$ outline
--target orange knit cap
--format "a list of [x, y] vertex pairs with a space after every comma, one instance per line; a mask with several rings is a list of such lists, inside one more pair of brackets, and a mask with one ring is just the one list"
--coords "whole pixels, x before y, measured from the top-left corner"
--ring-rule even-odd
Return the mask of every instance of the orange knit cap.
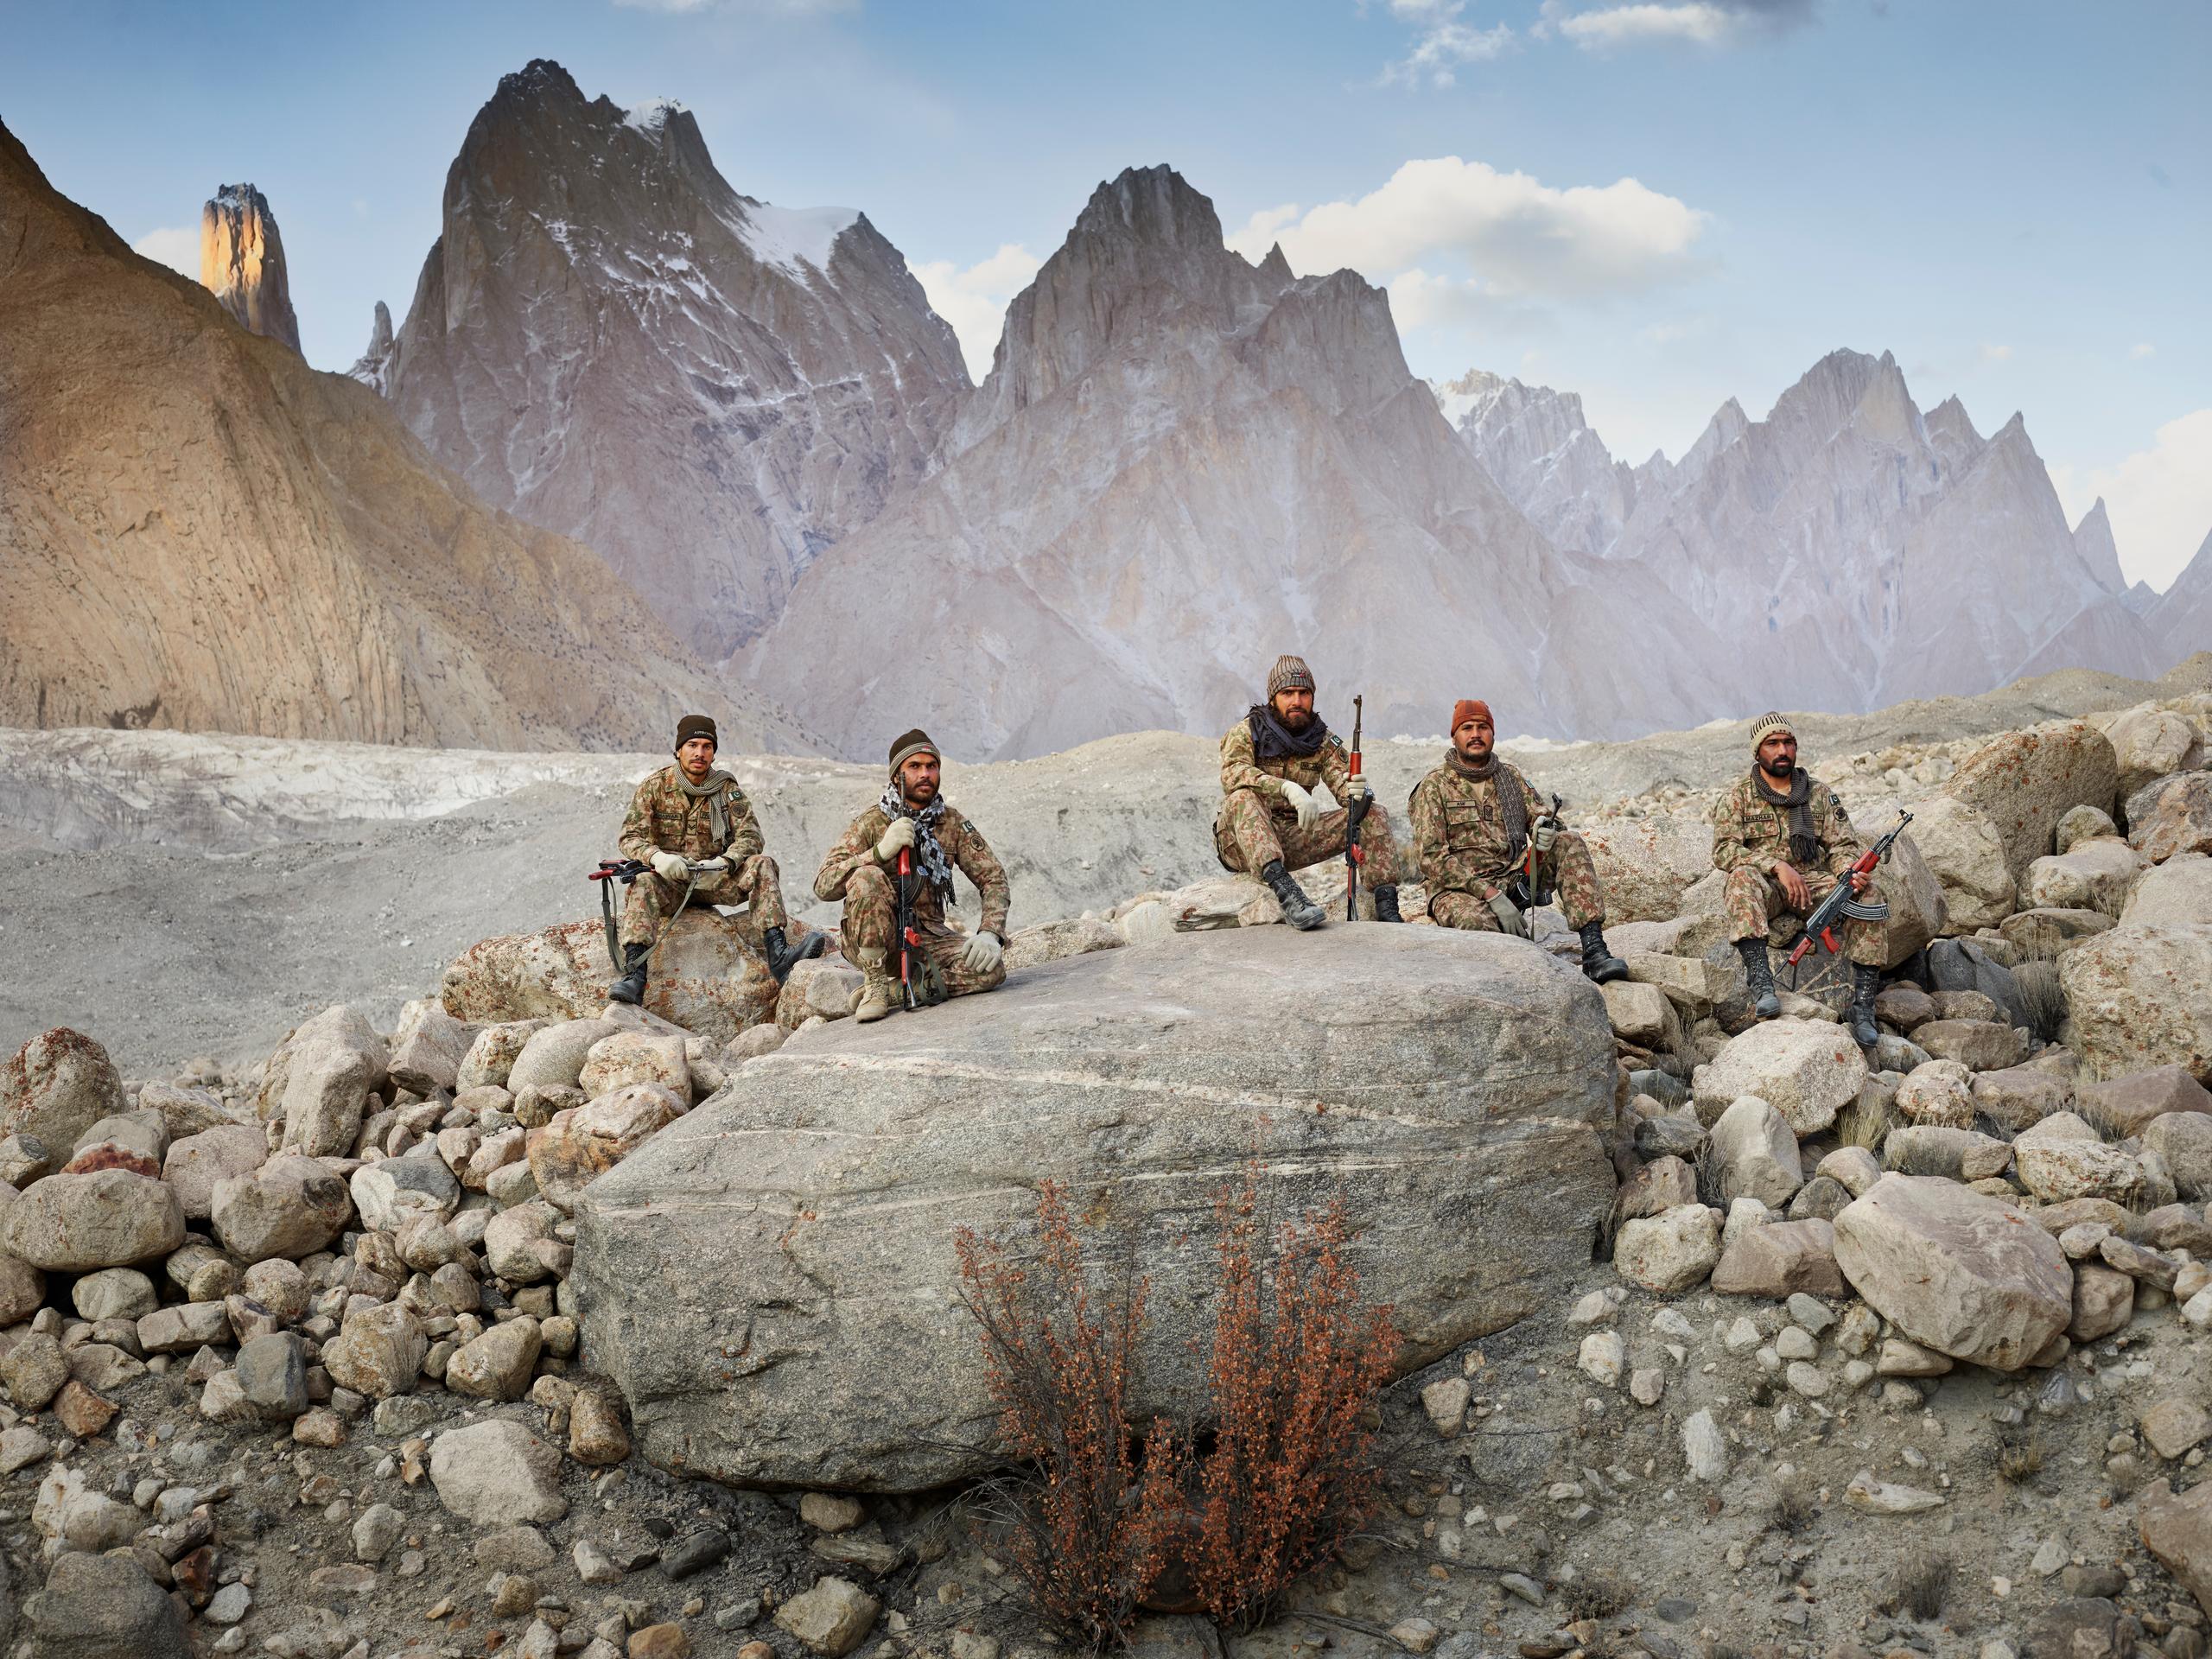
[[1455, 734], [1459, 728], [1471, 720], [1479, 720], [1495, 728], [1495, 723], [1487, 702], [1480, 699], [1463, 699], [1456, 701], [1452, 713], [1451, 729]]

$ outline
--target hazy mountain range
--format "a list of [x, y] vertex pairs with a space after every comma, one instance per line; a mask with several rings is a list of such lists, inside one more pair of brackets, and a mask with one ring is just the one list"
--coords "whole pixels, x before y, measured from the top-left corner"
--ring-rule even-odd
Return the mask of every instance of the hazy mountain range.
[[[67, 598], [35, 623], [11, 606], [0, 717], [22, 724], [136, 722], [442, 743], [630, 742], [691, 702], [723, 709], [743, 742], [868, 758], [918, 721], [969, 759], [1020, 758], [1137, 727], [1217, 732], [1239, 715], [1278, 652], [1306, 653], [1338, 718], [1357, 689], [1379, 730], [1436, 731], [1454, 696], [1487, 695], [1510, 731], [1609, 738], [1780, 706], [1854, 710], [2074, 664], [2149, 677], [2212, 635], [2212, 541], [2166, 597], [2126, 587], [2101, 505], [2069, 526], [2018, 415], [1985, 439], [1955, 398], [1923, 413], [1891, 357], [1831, 353], [1754, 423], [1732, 399], [1680, 461], [1615, 459], [1568, 393], [1477, 372], [1432, 387], [1408, 370], [1385, 295], [1351, 272], [1294, 274], [1278, 249], [1255, 264], [1226, 248], [1211, 202], [1167, 167], [1134, 168], [1096, 188], [1061, 245], [1012, 304], [990, 372], [977, 387], [899, 251], [855, 209], [772, 207], [723, 180], [687, 111], [659, 100], [625, 111], [542, 60], [504, 79], [471, 124], [446, 183], [442, 231], [397, 327], [383, 306], [351, 385], [232, 321], [289, 316], [274, 212], [249, 186], [226, 190], [223, 310], [53, 194], [10, 139], [0, 170], [0, 226], [67, 225], [71, 232], [0, 240], [0, 303], [33, 325], [0, 327], [0, 429], [33, 408], [73, 414], [79, 439], [0, 447], [0, 526], [15, 586]], [[138, 602], [146, 569], [190, 604]], [[86, 349], [91, 338], [130, 340], [124, 359]]]

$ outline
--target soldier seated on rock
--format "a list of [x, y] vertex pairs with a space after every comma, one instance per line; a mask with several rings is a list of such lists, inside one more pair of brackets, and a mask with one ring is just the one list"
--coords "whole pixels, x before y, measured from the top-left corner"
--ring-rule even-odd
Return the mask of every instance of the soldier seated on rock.
[[[1727, 875], [1724, 899], [1732, 936], [1744, 963], [1756, 1014], [1761, 1020], [1775, 1018], [1782, 1011], [1768, 952], [1768, 929], [1781, 913], [1808, 914], [1844, 878], [1862, 893], [1871, 880], [1850, 869], [1866, 849], [1833, 790], [1797, 766], [1798, 742], [1786, 717], [1770, 711], [1754, 722], [1751, 736], [1753, 763], [1749, 772], [1716, 801], [1712, 812], [1714, 866]], [[1847, 1020], [1854, 1040], [1864, 1049], [1873, 1048], [1879, 1034], [1873, 1007], [1886, 949], [1886, 926], [1879, 920], [1848, 917], [1843, 925], [1845, 954], [1853, 964], [1853, 994]]]
[[[704, 715], [687, 715], [677, 723], [674, 764], [652, 772], [638, 785], [618, 842], [622, 856], [652, 867], [629, 884], [620, 928], [626, 971], [607, 993], [611, 1001], [635, 1004], [644, 999], [650, 952], [669, 920], [679, 908], [748, 903], [752, 918], [761, 925], [766, 966], [779, 984], [798, 962], [823, 953], [828, 938], [818, 932], [794, 949], [786, 943], [787, 918], [775, 861], [764, 852], [764, 838], [750, 804], [732, 775], [713, 766], [718, 741], [715, 721]], [[690, 863], [725, 859], [729, 869], [692, 876]]]
[[1591, 854], [1581, 836], [1560, 826], [1521, 771], [1496, 754], [1493, 718], [1486, 701], [1461, 698], [1452, 709], [1452, 744], [1442, 762], [1417, 784], [1408, 802], [1417, 863], [1428, 891], [1428, 914], [1438, 925], [1530, 936], [1527, 911], [1544, 897], [1515, 883], [1532, 845], [1545, 863], [1560, 908], [1580, 938], [1583, 972], [1599, 984], [1626, 978], [1627, 965], [1611, 953], [1603, 937], [1603, 897]]
[[[880, 799], [857, 817], [824, 857], [813, 888], [823, 901], [843, 900], [842, 929], [844, 952], [864, 973], [864, 984], [854, 1014], [862, 1022], [879, 1020], [905, 1001], [895, 968], [898, 860], [901, 850], [911, 852], [912, 914], [918, 936], [909, 979], [918, 1005], [998, 988], [1007, 977], [1001, 958], [1010, 897], [1005, 871], [978, 830], [940, 795], [941, 754], [918, 728], [899, 737], [889, 749], [890, 783]], [[982, 895], [979, 928], [970, 936], [948, 922], [945, 912], [953, 895], [952, 871], [966, 874]]]
[[[1313, 711], [1315, 682], [1305, 662], [1296, 656], [1281, 656], [1268, 677], [1266, 703], [1253, 706], [1220, 742], [1221, 780], [1224, 798], [1213, 828], [1217, 855], [1225, 869], [1255, 874], [1273, 890], [1286, 921], [1300, 931], [1319, 927], [1325, 917], [1289, 873], [1344, 854], [1351, 803], [1370, 793], [1365, 780], [1350, 776], [1348, 753]], [[1360, 838], [1377, 921], [1401, 922], [1397, 904], [1398, 859], [1389, 823], [1378, 804], [1367, 809]], [[1325, 785], [1338, 805], [1322, 813], [1312, 791]]]

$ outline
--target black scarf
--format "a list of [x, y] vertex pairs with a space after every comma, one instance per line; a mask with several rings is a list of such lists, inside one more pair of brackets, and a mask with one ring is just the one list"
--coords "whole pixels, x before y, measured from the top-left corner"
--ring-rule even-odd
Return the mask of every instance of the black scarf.
[[1811, 778], [1802, 767], [1794, 769], [1790, 789], [1786, 794], [1776, 791], [1769, 785], [1764, 770], [1755, 764], [1751, 773], [1758, 798], [1771, 805], [1788, 808], [1789, 847], [1791, 863], [1802, 870], [1816, 868], [1821, 849], [1809, 804]]
[[1493, 751], [1488, 761], [1479, 766], [1466, 760], [1454, 746], [1447, 750], [1446, 764], [1456, 775], [1478, 782], [1491, 782], [1494, 785], [1508, 838], [1508, 863], [1518, 861], [1529, 836], [1527, 804], [1517, 781]]
[[950, 906], [953, 897], [951, 865], [935, 833], [943, 819], [946, 804], [941, 795], [932, 798], [928, 806], [917, 810], [906, 802], [895, 781], [888, 786], [878, 803], [888, 820], [904, 817], [914, 821], [916, 865], [943, 905]]
[[1248, 722], [1257, 761], [1311, 757], [1318, 753], [1329, 736], [1327, 727], [1317, 713], [1303, 733], [1294, 733], [1284, 724], [1271, 704], [1252, 706], [1248, 712]]

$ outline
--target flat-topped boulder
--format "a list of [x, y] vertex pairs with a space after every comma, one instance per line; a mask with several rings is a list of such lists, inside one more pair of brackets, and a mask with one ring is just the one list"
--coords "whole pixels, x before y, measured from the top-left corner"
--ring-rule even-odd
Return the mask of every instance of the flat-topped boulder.
[[1519, 940], [1428, 928], [1338, 923], [1311, 935], [1276, 927], [1224, 929], [1066, 959], [1014, 978], [1004, 989], [864, 1027], [843, 1020], [798, 1033], [582, 1191], [573, 1279], [588, 1354], [628, 1396], [639, 1448], [662, 1466], [741, 1484], [909, 1491], [984, 1469], [992, 1421], [975, 1327], [959, 1303], [952, 1235], [958, 1226], [1030, 1239], [1040, 1181], [1064, 1181], [1111, 1284], [1150, 1277], [1141, 1412], [1198, 1387], [1210, 1329], [1217, 1193], [1257, 1162], [1273, 1213], [1287, 1220], [1343, 1192], [1361, 1236], [1351, 1253], [1370, 1298], [1393, 1305], [1411, 1370], [1560, 1295], [1589, 1250], [1615, 1183], [1599, 1133], [1612, 1115], [1613, 1044], [1602, 998], [1572, 967]]
[[[607, 1010], [607, 993], [616, 977], [600, 919], [559, 924], [533, 933], [494, 937], [470, 947], [445, 969], [440, 996], [446, 1013], [457, 1020], [477, 1024], [534, 1020], [567, 1020], [597, 1017]], [[766, 969], [758, 927], [748, 912], [692, 908], [674, 918], [654, 950], [644, 1009], [720, 1046], [747, 1027], [774, 1019], [779, 988]], [[788, 931], [794, 945], [810, 935], [804, 925], [793, 923]]]

